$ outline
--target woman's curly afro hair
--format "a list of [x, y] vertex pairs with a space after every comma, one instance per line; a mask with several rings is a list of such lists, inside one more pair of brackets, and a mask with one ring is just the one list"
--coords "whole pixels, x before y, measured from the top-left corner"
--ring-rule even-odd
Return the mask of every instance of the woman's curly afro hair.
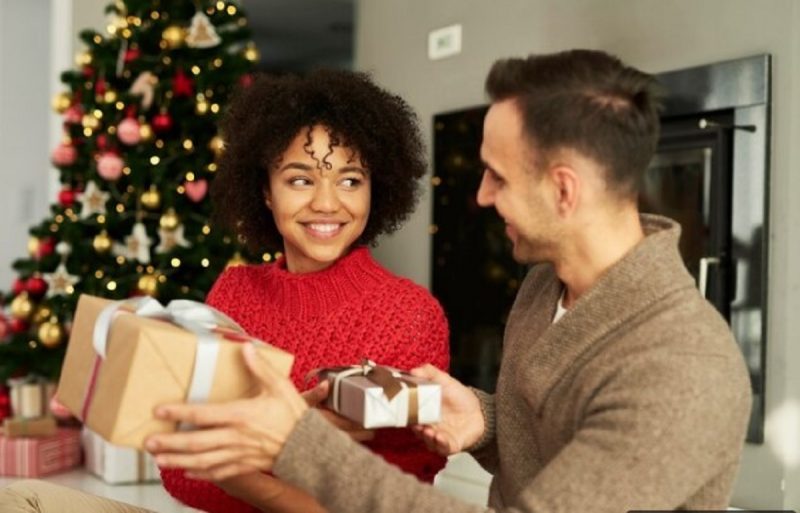
[[359, 153], [363, 165], [370, 171], [371, 191], [370, 217], [358, 243], [372, 244], [379, 235], [395, 231], [414, 209], [418, 195], [418, 181], [427, 172], [426, 157], [415, 114], [403, 99], [376, 86], [366, 74], [339, 70], [318, 70], [303, 76], [260, 76], [248, 87], [239, 91], [232, 101], [221, 127], [226, 144], [211, 191], [215, 221], [238, 236], [255, 254], [281, 248], [282, 239], [265, 204], [264, 193], [268, 185], [268, 172], [279, 163], [283, 153], [299, 132], [320, 124], [331, 131], [331, 140]]

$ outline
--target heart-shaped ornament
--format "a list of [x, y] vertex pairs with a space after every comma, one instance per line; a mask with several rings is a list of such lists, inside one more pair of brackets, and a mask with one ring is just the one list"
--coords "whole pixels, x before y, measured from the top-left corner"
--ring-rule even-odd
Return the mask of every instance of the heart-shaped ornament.
[[204, 199], [208, 190], [208, 182], [204, 179], [199, 179], [201, 180], [187, 181], [183, 184], [186, 192], [186, 196], [193, 202], [198, 203]]

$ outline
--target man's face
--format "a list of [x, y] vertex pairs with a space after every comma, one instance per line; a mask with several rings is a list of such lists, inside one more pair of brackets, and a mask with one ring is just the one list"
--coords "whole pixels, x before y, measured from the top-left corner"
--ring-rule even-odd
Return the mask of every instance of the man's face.
[[543, 170], [535, 169], [535, 151], [527, 142], [523, 132], [523, 120], [518, 108], [512, 99], [492, 104], [485, 118], [481, 156], [485, 169], [477, 195], [477, 203], [483, 207], [494, 207], [506, 225], [506, 234], [513, 243], [513, 258], [522, 263], [549, 261], [552, 257], [553, 244], [557, 231], [557, 218], [554, 212], [554, 194], [549, 180]]

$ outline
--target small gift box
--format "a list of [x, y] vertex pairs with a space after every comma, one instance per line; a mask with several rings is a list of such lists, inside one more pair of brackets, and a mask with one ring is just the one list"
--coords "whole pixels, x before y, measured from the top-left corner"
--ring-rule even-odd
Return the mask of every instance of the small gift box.
[[320, 377], [329, 380], [331, 384], [330, 393], [326, 402], [327, 406], [341, 415], [361, 424], [364, 428], [403, 427], [416, 424], [431, 424], [439, 421], [441, 413], [441, 389], [439, 385], [413, 376], [393, 368], [380, 366], [367, 360], [363, 365], [325, 369], [319, 372]]
[[160, 480], [160, 474], [151, 454], [131, 448], [118, 446], [108, 443], [88, 428], [84, 428], [81, 433], [82, 444], [84, 449], [84, 465], [92, 473], [110, 484], [135, 483], [151, 482]]
[[175, 423], [153, 418], [153, 409], [160, 404], [182, 402], [224, 402], [257, 394], [261, 388], [247, 368], [241, 354], [240, 342], [255, 344], [261, 357], [266, 358], [282, 375], [288, 375], [293, 359], [292, 355], [247, 336], [237, 324], [219, 312], [201, 303], [185, 300], [172, 301], [166, 308], [150, 297], [114, 302], [82, 294], [77, 307], [56, 398], [96, 433], [112, 444], [141, 449], [145, 438], [153, 433], [176, 431]]
[[49, 413], [48, 407], [50, 400], [54, 393], [55, 389], [55, 384], [43, 378], [31, 375], [20, 378], [13, 378], [8, 381], [11, 409], [13, 417], [29, 419], [43, 417]]
[[19, 418], [8, 418], [4, 420], [2, 428], [2, 434], [9, 438], [22, 437], [43, 437], [55, 435], [57, 431], [57, 424], [53, 417], [48, 416], [35, 419]]
[[18, 438], [11, 438], [0, 435], [0, 475], [20, 477], [39, 477], [69, 469], [79, 465], [81, 456], [80, 437], [79, 430], [62, 428], [53, 436], [32, 438], [28, 437]]

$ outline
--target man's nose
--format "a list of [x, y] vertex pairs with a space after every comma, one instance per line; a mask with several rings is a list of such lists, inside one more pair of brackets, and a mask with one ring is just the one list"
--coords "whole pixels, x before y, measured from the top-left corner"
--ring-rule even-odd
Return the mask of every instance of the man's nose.
[[488, 175], [488, 171], [484, 171], [476, 196], [477, 203], [482, 207], [489, 207], [493, 205], [494, 201], [494, 187]]

